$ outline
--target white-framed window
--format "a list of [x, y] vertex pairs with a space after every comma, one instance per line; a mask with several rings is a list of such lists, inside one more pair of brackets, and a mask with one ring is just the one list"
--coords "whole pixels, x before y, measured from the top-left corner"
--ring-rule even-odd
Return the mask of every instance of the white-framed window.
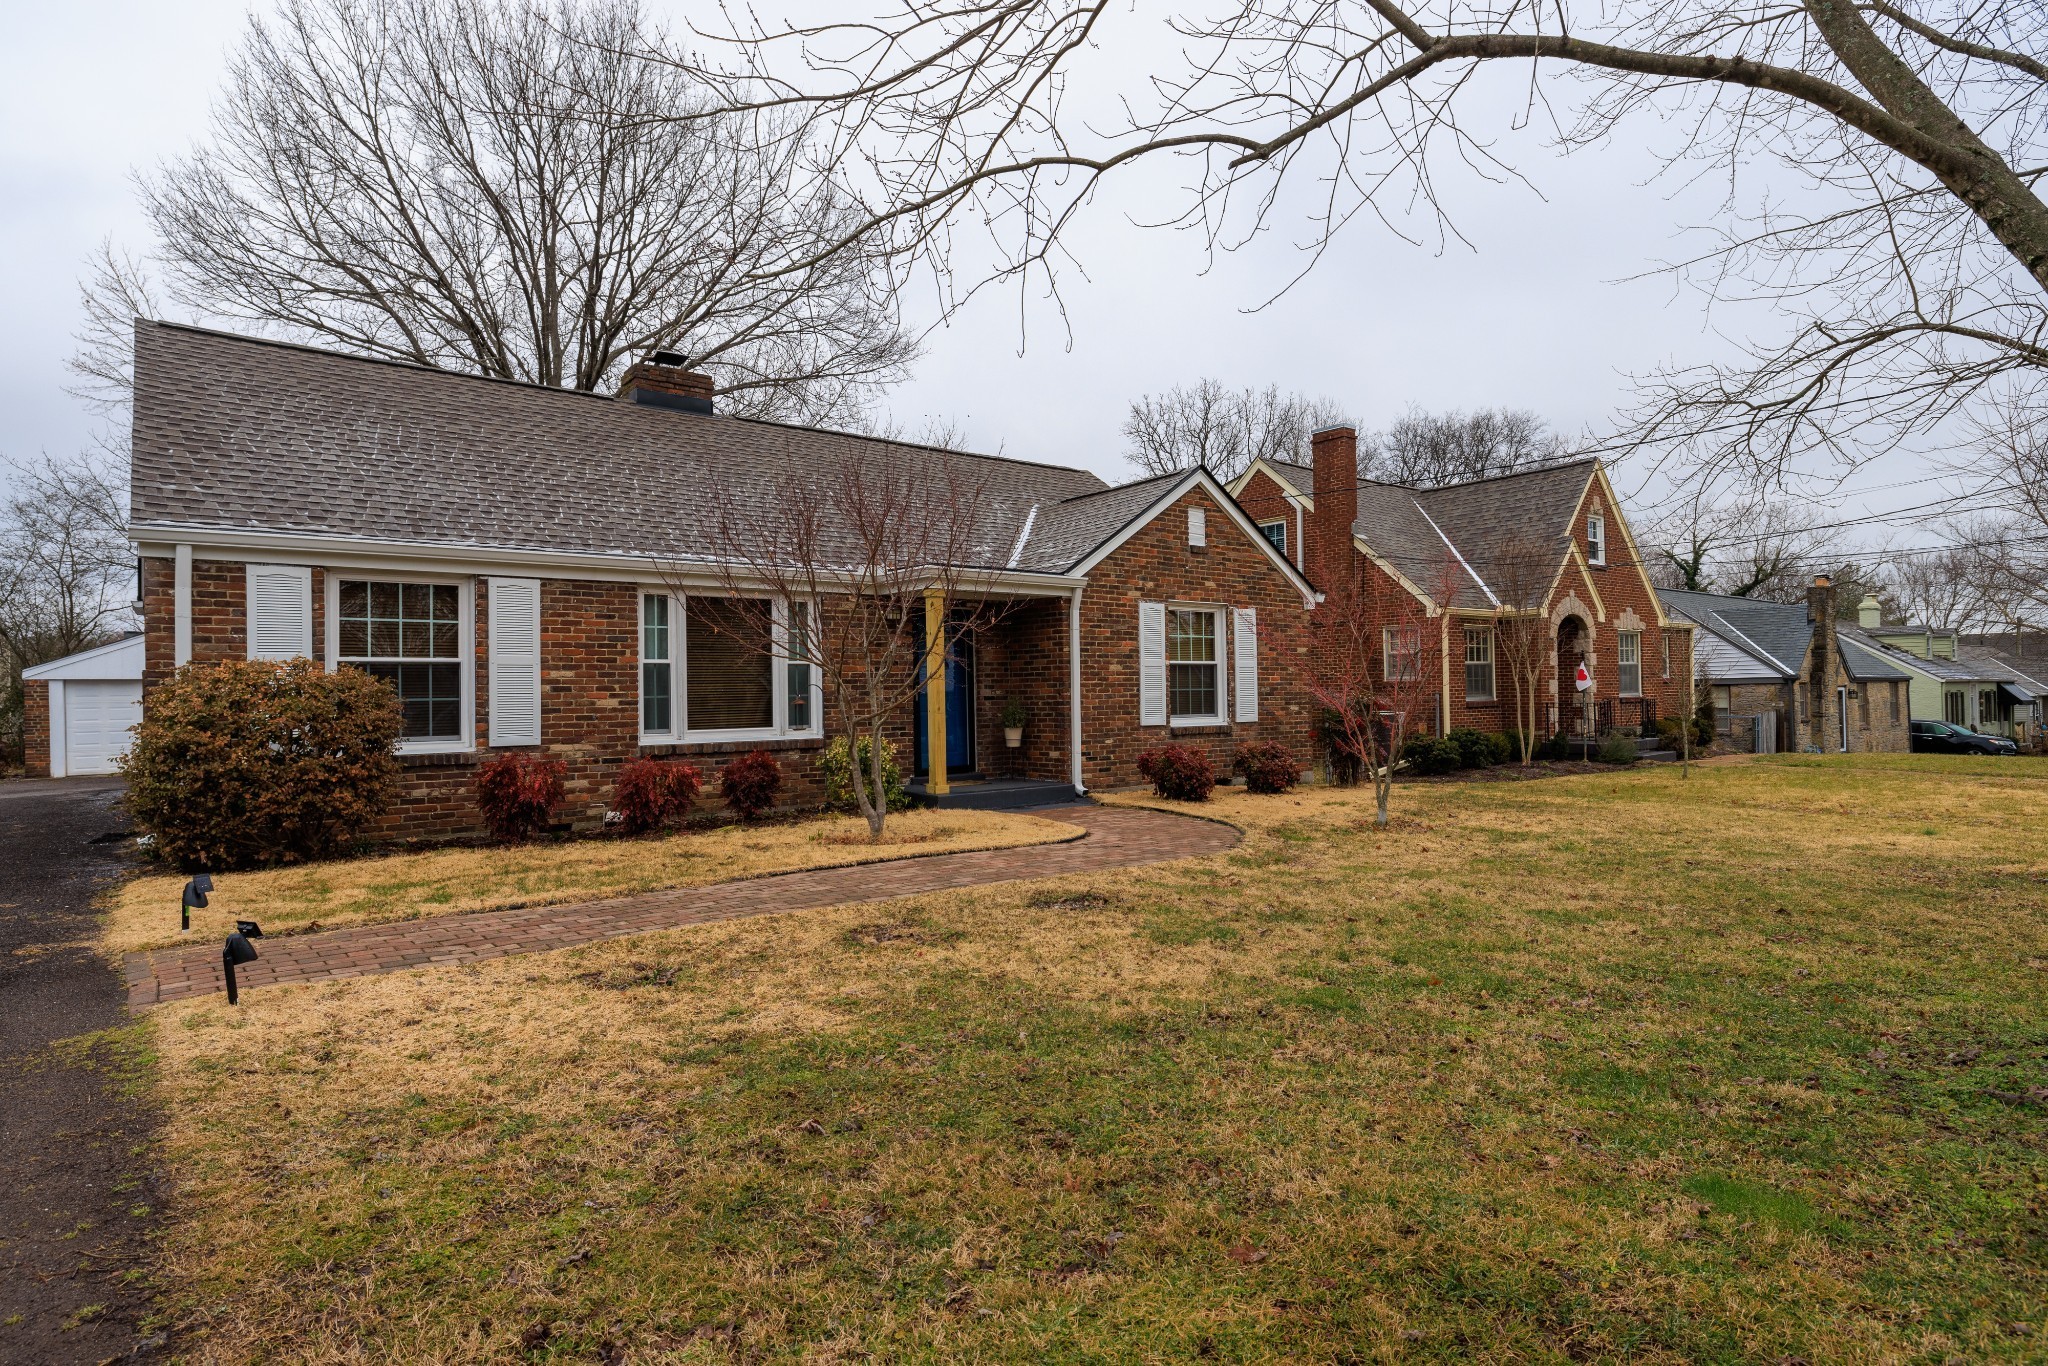
[[1420, 628], [1413, 626], [1397, 627], [1383, 627], [1383, 669], [1385, 678], [1390, 681], [1411, 681], [1419, 678], [1420, 662]]
[[1642, 669], [1640, 655], [1641, 632], [1621, 631], [1617, 633], [1617, 653], [1619, 676], [1619, 694], [1626, 697], [1642, 696]]
[[1169, 723], [1176, 726], [1217, 725], [1225, 723], [1222, 640], [1222, 609], [1207, 607], [1168, 607], [1166, 614], [1166, 663]]
[[1588, 515], [1586, 527], [1588, 562], [1597, 566], [1606, 564], [1604, 518], [1600, 512], [1593, 512]]
[[719, 594], [681, 595], [652, 591], [642, 594], [640, 703], [642, 743], [702, 743], [816, 735], [821, 707], [818, 678], [809, 647], [812, 617], [809, 605], [773, 599], [738, 599]]
[[1288, 550], [1288, 525], [1285, 518], [1258, 523], [1258, 530], [1284, 557]]
[[1467, 701], [1493, 701], [1495, 696], [1494, 636], [1491, 627], [1465, 627], [1464, 632], [1465, 660], [1465, 688]]
[[336, 664], [359, 668], [387, 682], [399, 698], [402, 715], [400, 750], [408, 752], [469, 748], [472, 705], [470, 603], [466, 587], [459, 582], [335, 574], [331, 604]]
[[1716, 685], [1711, 688], [1711, 705], [1713, 710], [1716, 734], [1723, 736], [1732, 736], [1732, 686]]
[[1671, 633], [1668, 629], [1661, 633], [1661, 678], [1668, 680], [1671, 676], [1671, 660], [1672, 646]]
[[672, 620], [674, 601], [667, 594], [644, 594], [642, 598], [641, 653], [641, 732], [648, 736], [670, 736], [675, 726], [674, 647]]

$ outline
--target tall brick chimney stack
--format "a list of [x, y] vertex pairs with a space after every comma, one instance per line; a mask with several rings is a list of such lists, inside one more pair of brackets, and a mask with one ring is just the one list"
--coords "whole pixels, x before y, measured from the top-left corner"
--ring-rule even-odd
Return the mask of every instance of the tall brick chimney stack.
[[656, 351], [629, 368], [622, 378], [618, 397], [636, 404], [707, 414], [713, 412], [715, 385], [710, 375], [690, 370], [688, 358], [676, 352]]
[[1358, 507], [1357, 432], [1349, 425], [1319, 429], [1311, 438], [1314, 510], [1308, 515], [1304, 567], [1312, 583], [1327, 595], [1345, 590], [1352, 574], [1353, 530]]
[[1836, 752], [1841, 746], [1836, 677], [1839, 652], [1836, 612], [1836, 591], [1829, 574], [1816, 575], [1807, 595], [1808, 615], [1812, 633], [1809, 654], [1810, 667], [1808, 677], [1811, 729], [1806, 739], [1807, 745], [1822, 752]]

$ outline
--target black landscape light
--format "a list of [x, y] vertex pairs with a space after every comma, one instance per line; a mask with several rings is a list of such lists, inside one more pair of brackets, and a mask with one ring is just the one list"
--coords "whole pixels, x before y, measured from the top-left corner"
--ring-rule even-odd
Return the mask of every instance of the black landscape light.
[[238, 992], [236, 969], [238, 965], [256, 961], [258, 956], [245, 934], [239, 931], [226, 937], [223, 952], [223, 966], [229, 1005], [238, 1005]]
[[186, 885], [183, 891], [181, 914], [181, 933], [190, 933], [190, 910], [195, 907], [203, 909], [208, 905], [208, 895], [215, 889], [209, 874], [202, 872], [195, 875]]

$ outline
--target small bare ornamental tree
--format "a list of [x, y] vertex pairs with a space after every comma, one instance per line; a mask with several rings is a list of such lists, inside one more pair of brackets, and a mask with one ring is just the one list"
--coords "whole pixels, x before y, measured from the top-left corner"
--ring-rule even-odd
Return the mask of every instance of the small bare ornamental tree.
[[[731, 488], [717, 488], [712, 574], [723, 602], [714, 630], [751, 648], [768, 649], [816, 673], [830, 727], [847, 738], [855, 762], [866, 749], [867, 771], [854, 785], [858, 807], [875, 841], [882, 839], [888, 809], [883, 746], [890, 731], [924, 695], [926, 677], [943, 667], [945, 641], [994, 623], [1003, 606], [978, 595], [975, 565], [994, 562], [978, 523], [984, 500], [967, 461], [945, 450], [864, 443], [838, 459], [820, 461], [771, 501], [748, 497]], [[663, 571], [680, 594], [706, 570], [670, 564]], [[928, 739], [933, 763], [944, 764], [945, 736]], [[945, 626], [938, 640], [927, 640], [926, 622], [933, 611]]]
[[[1376, 824], [1387, 826], [1392, 787], [1405, 740], [1428, 722], [1439, 691], [1440, 661], [1436, 658], [1439, 621], [1427, 602], [1378, 568], [1353, 555], [1346, 581], [1333, 586], [1309, 615], [1310, 645], [1304, 682], [1311, 697], [1325, 711], [1330, 743], [1370, 775], [1375, 794]], [[1451, 587], [1445, 586], [1438, 601], [1446, 600]]]
[[1507, 539], [1479, 569], [1494, 599], [1492, 621], [1495, 654], [1505, 701], [1512, 711], [1523, 767], [1532, 763], [1540, 726], [1546, 716], [1541, 687], [1555, 660], [1556, 634], [1546, 608], [1548, 594], [1564, 561], [1565, 538], [1526, 534]]

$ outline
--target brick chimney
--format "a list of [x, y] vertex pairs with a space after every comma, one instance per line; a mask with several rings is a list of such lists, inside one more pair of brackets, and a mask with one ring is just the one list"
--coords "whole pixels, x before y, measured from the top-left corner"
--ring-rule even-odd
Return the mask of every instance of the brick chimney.
[[703, 414], [712, 414], [715, 385], [710, 375], [688, 369], [688, 358], [676, 352], [656, 351], [629, 368], [622, 379], [618, 396], [632, 403]]
[[1808, 677], [1811, 729], [1806, 739], [1807, 746], [1823, 752], [1839, 751], [1841, 738], [1839, 726], [1836, 674], [1839, 651], [1836, 624], [1836, 593], [1830, 575], [1816, 575], [1807, 595], [1808, 617], [1811, 629], [1810, 666]]
[[1304, 569], [1311, 582], [1327, 595], [1345, 590], [1352, 574], [1353, 532], [1358, 506], [1357, 432], [1352, 426], [1337, 426], [1316, 431], [1311, 438], [1314, 510], [1308, 514]]

